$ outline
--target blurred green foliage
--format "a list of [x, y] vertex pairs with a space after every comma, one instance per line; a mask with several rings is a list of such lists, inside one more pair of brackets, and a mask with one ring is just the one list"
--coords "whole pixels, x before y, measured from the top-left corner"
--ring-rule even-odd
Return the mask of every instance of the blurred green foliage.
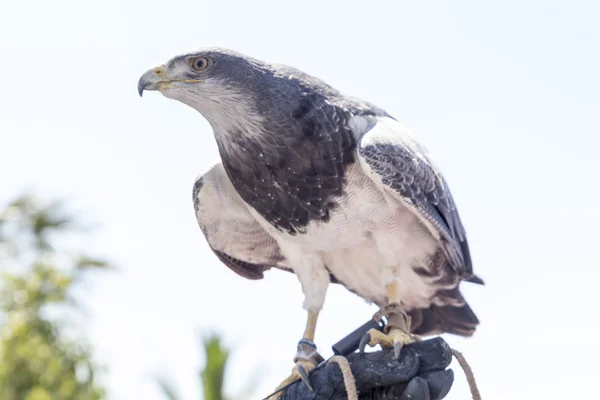
[[80, 336], [71, 319], [77, 309], [77, 303], [71, 294], [77, 279], [89, 269], [108, 268], [103, 261], [68, 251], [56, 251], [53, 246], [54, 239], [59, 239], [72, 228], [72, 222], [63, 212], [60, 203], [44, 204], [29, 196], [22, 196], [0, 210], [0, 400], [96, 400], [105, 398], [105, 391], [96, 381], [97, 365], [92, 361], [90, 348]]
[[[202, 384], [203, 396], [203, 400], [227, 400], [223, 391], [223, 387], [225, 372], [229, 355], [229, 351], [223, 346], [221, 338], [218, 335], [214, 334], [203, 339], [202, 342], [203, 351], [205, 356], [205, 366], [200, 371], [199, 377]], [[163, 393], [168, 400], [181, 400], [171, 383], [164, 378], [159, 378], [158, 383]]]
[[206, 361], [205, 367], [201, 372], [201, 379], [203, 386], [204, 400], [224, 400], [223, 389], [223, 384], [226, 366], [229, 355], [229, 351], [223, 347], [220, 337], [215, 335], [202, 340]]
[[[224, 346], [221, 336], [217, 334], [213, 334], [205, 337], [201, 340], [202, 350], [204, 354], [205, 362], [204, 367], [200, 370], [199, 379], [202, 386], [203, 400], [227, 400], [231, 399], [224, 394], [224, 382], [230, 354], [229, 349]], [[245, 377], [247, 384], [238, 393], [231, 398], [235, 399], [250, 399], [256, 390], [257, 383], [261, 374], [260, 368], [256, 368], [250, 375]], [[181, 400], [172, 384], [164, 378], [159, 378], [158, 383], [163, 393], [168, 400]]]

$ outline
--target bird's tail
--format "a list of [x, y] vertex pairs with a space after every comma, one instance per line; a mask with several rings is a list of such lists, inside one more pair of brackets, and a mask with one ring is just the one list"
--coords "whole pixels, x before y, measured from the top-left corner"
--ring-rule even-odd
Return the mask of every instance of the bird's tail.
[[479, 321], [475, 314], [466, 302], [461, 306], [439, 306], [433, 305], [428, 308], [416, 309], [409, 312], [412, 318], [412, 322], [411, 329], [412, 333], [425, 336], [446, 333], [454, 334], [462, 336], [472, 336], [475, 331]]

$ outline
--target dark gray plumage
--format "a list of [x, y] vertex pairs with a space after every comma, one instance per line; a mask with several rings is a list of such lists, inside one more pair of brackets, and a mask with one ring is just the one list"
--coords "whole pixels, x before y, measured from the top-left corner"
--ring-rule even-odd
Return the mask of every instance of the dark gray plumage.
[[[465, 276], [472, 274], [472, 264], [465, 231], [461, 221], [455, 204], [446, 182], [427, 155], [427, 151], [409, 137], [396, 135], [393, 142], [388, 142], [383, 138], [369, 138], [371, 143], [359, 146], [358, 152], [376, 175], [380, 177], [382, 183], [400, 196], [410, 206], [437, 229], [443, 239], [444, 248], [451, 264], [454, 268]], [[366, 135], [374, 135], [369, 130]]]
[[222, 161], [195, 184], [194, 201], [198, 220], [211, 247], [222, 261], [240, 275], [253, 279], [261, 278], [264, 271], [272, 267], [292, 271], [299, 276], [306, 298], [305, 309], [316, 311], [321, 309], [328, 283], [335, 280], [360, 296], [383, 307], [387, 302], [385, 286], [397, 281], [403, 302], [413, 317], [413, 330], [420, 333], [449, 332], [465, 335], [472, 334], [478, 321], [458, 290], [461, 279], [482, 283], [474, 274], [465, 232], [447, 184], [427, 153], [407, 129], [378, 107], [345, 95], [319, 80], [291, 67], [269, 64], [228, 50], [212, 48], [176, 57], [163, 66], [149, 71], [140, 79], [139, 90], [157, 90], [198, 110], [212, 125]]

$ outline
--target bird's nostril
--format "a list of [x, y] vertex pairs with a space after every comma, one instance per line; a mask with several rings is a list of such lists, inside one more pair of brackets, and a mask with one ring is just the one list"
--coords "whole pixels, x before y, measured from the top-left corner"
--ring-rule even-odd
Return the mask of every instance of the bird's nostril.
[[160, 76], [164, 74], [164, 69], [162, 67], [158, 67], [153, 70], [153, 73], [158, 76]]

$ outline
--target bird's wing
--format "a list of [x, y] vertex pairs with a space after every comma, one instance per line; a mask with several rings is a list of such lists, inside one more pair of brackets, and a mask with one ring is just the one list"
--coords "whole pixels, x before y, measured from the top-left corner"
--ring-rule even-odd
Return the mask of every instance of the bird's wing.
[[466, 235], [455, 204], [446, 182], [423, 147], [417, 141], [410, 130], [389, 117], [376, 117], [363, 122], [358, 143], [358, 154], [363, 169], [374, 181], [415, 213], [441, 244], [451, 265], [462, 278], [478, 283], [480, 279], [472, 275], [472, 265]]
[[254, 280], [263, 278], [263, 272], [271, 268], [277, 268], [289, 271], [286, 260], [281, 254], [278, 244], [263, 228], [250, 213], [247, 207], [233, 187], [223, 168], [222, 164], [218, 163], [202, 176], [198, 177], [194, 185], [193, 193], [194, 207], [198, 223], [205, 236], [210, 247], [221, 261], [240, 276]]

